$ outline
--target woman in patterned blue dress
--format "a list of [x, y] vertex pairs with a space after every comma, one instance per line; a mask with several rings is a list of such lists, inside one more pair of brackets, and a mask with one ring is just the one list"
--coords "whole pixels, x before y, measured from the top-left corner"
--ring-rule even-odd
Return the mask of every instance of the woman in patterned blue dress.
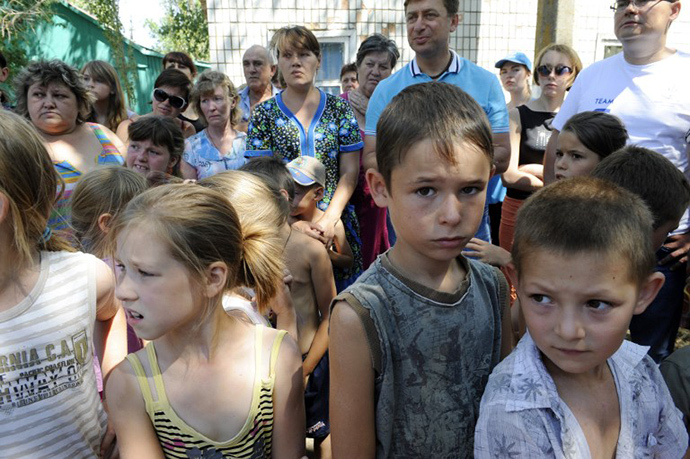
[[347, 204], [357, 184], [359, 165], [359, 151], [363, 145], [356, 119], [348, 102], [339, 97], [328, 95], [314, 85], [315, 76], [321, 63], [321, 51], [316, 37], [307, 29], [301, 26], [279, 29], [273, 37], [272, 46], [277, 51], [278, 65], [287, 86], [284, 91], [254, 109], [249, 125], [246, 149], [246, 157], [277, 155], [287, 162], [301, 156], [312, 156], [322, 162], [326, 169], [326, 183], [323, 200], [318, 205], [325, 212], [322, 218], [313, 223], [295, 222], [299, 229], [330, 246], [333, 237], [335, 224], [342, 218], [347, 230], [347, 239], [353, 251], [355, 261], [352, 268], [336, 272], [336, 284], [339, 290], [354, 282], [362, 270], [361, 247], [358, 224], [353, 205]]

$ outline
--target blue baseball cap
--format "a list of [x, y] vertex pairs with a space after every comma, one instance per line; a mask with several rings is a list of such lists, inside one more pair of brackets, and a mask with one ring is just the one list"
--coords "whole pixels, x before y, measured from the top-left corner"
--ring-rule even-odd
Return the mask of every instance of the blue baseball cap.
[[321, 186], [325, 186], [326, 176], [325, 166], [318, 160], [313, 157], [305, 156], [301, 156], [289, 162], [286, 166], [290, 172], [295, 182], [299, 185], [308, 186], [315, 184], [315, 183]]
[[506, 62], [510, 62], [520, 64], [526, 66], [528, 70], [532, 71], [531, 70], [532, 65], [530, 60], [527, 55], [521, 52], [515, 52], [508, 55], [502, 59], [496, 62], [495, 67], [500, 69]]

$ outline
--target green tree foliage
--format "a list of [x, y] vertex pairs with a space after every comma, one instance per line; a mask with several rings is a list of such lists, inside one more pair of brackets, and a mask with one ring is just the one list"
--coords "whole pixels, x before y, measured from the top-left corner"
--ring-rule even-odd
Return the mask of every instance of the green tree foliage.
[[209, 60], [209, 39], [205, 0], [164, 0], [164, 15], [158, 23], [150, 20], [145, 21], [153, 37], [157, 39], [159, 44], [157, 48], [159, 52], [166, 53], [172, 51], [184, 51], [196, 60]]
[[29, 31], [34, 30], [40, 23], [52, 21], [53, 12], [51, 5], [57, 0], [0, 0], [0, 38], [2, 38], [2, 51], [12, 68], [21, 68], [27, 64], [27, 57], [22, 42]]

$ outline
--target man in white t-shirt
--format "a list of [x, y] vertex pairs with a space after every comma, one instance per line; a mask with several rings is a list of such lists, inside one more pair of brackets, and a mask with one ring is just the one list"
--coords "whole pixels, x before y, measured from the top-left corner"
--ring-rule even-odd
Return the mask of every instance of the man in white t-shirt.
[[[628, 131], [631, 143], [652, 149], [666, 157], [690, 178], [690, 170], [687, 157], [688, 141], [686, 134], [690, 129], [690, 86], [684, 78], [690, 74], [690, 54], [666, 47], [667, 34], [672, 22], [678, 17], [681, 7], [681, 0], [614, 0], [614, 32], [624, 48], [622, 53], [595, 63], [580, 73], [553, 124], [553, 133], [546, 150], [544, 169], [545, 183], [554, 181], [554, 161], [559, 132], [567, 120], [574, 114], [590, 110], [607, 112], [617, 116], [623, 121]], [[650, 355], [659, 362], [672, 351], [680, 320], [686, 264], [690, 247], [690, 220], [686, 211], [678, 226], [657, 254], [660, 263], [659, 270], [666, 275], [666, 284], [655, 301], [642, 316], [635, 316], [631, 325], [632, 340], [640, 344], [651, 346]]]

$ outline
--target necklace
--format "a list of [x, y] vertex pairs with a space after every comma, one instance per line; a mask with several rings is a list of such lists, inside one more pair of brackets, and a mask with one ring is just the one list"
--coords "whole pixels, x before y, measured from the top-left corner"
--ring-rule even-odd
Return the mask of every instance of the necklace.
[[445, 68], [438, 74], [433, 76], [429, 75], [429, 76], [432, 80], [436, 80], [446, 72], [448, 71], [453, 60], [453, 55], [454, 54], [450, 53], [450, 57], [448, 62]]

